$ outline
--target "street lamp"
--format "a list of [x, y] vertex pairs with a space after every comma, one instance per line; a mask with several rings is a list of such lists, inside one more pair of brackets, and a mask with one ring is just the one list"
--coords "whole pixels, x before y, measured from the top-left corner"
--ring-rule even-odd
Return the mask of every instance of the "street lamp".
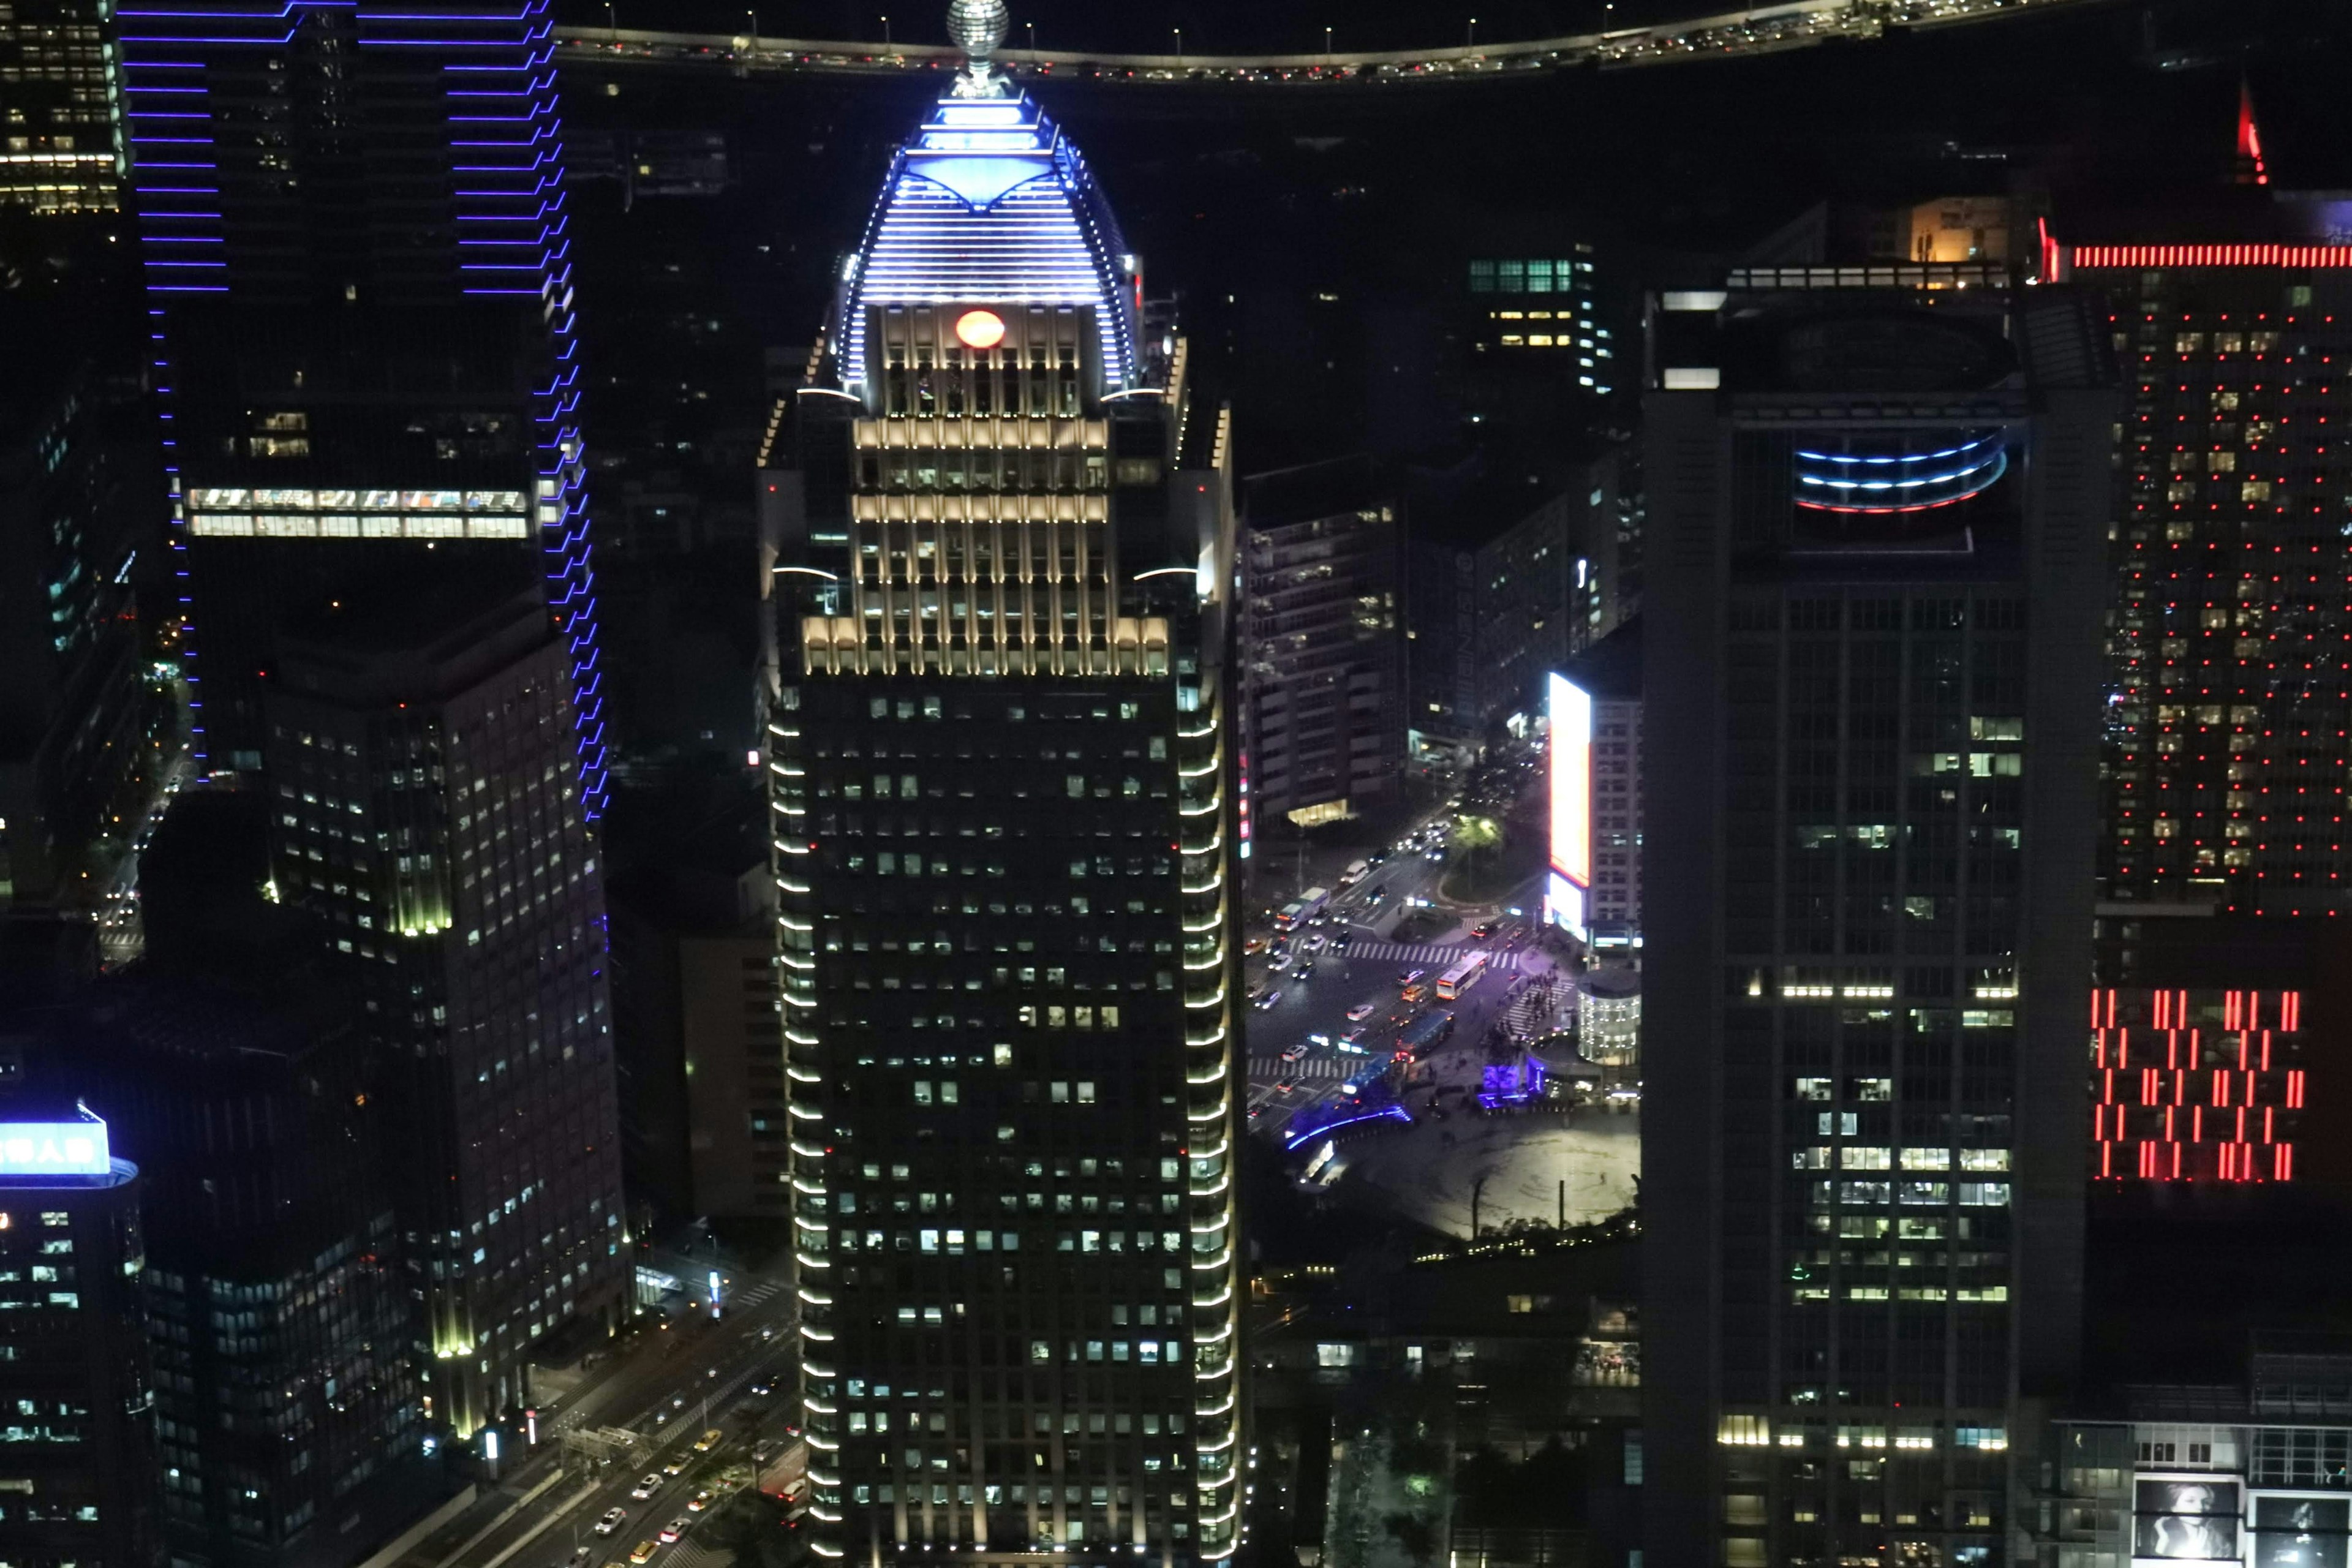
[[606, 7], [608, 18], [608, 46], [617, 50], [617, 25], [614, 0], [606, 0]]
[[1183, 51], [1181, 29], [1180, 26], [1171, 29], [1174, 35], [1176, 57], [1179, 69], [1181, 70], [1183, 67]]
[[1475, 48], [1475, 33], [1477, 18], [1474, 16], [1467, 18], [1467, 35], [1465, 38], [1465, 48]]
[[1032, 57], [1031, 64], [1034, 69], [1036, 63], [1036, 52], [1037, 48], [1034, 22], [1025, 23], [1029, 43], [1029, 51]]
[[884, 15], [879, 17], [882, 24], [885, 37], [885, 55], [893, 52], [889, 16]]
[[751, 52], [756, 56], [759, 46], [759, 22], [756, 10], [748, 8], [746, 14], [749, 24], [749, 32], [751, 43]]
[[1333, 36], [1334, 28], [1328, 25], [1325, 29], [1326, 35], [1326, 59], [1327, 68], [1332, 65], [1333, 46]]

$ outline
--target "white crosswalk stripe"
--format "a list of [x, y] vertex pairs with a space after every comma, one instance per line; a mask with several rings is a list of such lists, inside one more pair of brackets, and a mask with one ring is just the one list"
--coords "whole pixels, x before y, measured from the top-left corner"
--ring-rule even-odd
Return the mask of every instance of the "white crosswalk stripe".
[[[1354, 943], [1341, 958], [1343, 962], [1368, 961], [1428, 968], [1434, 975], [1470, 953], [1487, 950], [1467, 945], [1442, 946], [1367, 942]], [[1491, 969], [1532, 973], [1543, 967], [1539, 954], [1530, 950], [1507, 953], [1489, 953]]]
[[1273, 1081], [1286, 1078], [1306, 1081], [1346, 1079], [1366, 1058], [1311, 1058], [1295, 1063], [1286, 1063], [1275, 1057], [1252, 1057], [1249, 1074], [1254, 1080]]

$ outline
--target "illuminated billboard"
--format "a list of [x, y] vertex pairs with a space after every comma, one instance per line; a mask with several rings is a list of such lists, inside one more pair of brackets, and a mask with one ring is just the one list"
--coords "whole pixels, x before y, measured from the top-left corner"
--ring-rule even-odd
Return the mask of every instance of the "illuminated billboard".
[[2238, 1541], [2240, 1520], [2239, 1487], [2232, 1479], [2204, 1478], [2138, 1479], [2135, 1488], [2133, 1557], [2137, 1560], [2241, 1563]]
[[45, 1180], [66, 1177], [110, 1175], [111, 1169], [107, 1131], [104, 1122], [84, 1110], [82, 1121], [0, 1122], [0, 1182]]
[[1549, 868], [1545, 902], [1546, 919], [1581, 939], [1588, 935], [1590, 891], [1592, 876], [1592, 763], [1593, 700], [1589, 692], [1556, 672], [1548, 678], [1547, 704], [1550, 766]]

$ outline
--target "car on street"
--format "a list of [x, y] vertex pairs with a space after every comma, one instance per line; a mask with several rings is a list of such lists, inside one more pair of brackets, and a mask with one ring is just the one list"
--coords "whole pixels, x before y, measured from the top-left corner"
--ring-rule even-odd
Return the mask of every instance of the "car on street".
[[1349, 1008], [1347, 1013], [1348, 1019], [1351, 1022], [1361, 1022], [1370, 1016], [1378, 1008], [1378, 1003], [1374, 1001], [1366, 1001]]
[[709, 1506], [714, 1500], [714, 1495], [709, 1489], [706, 1489], [698, 1491], [687, 1505], [689, 1512], [700, 1512]]
[[1444, 847], [1433, 847], [1424, 852], [1424, 859], [1430, 862], [1442, 862], [1445, 857]]
[[1409, 985], [1424, 978], [1426, 974], [1425, 969], [1414, 968], [1400, 972], [1396, 977], [1400, 985]]
[[1297, 1087], [1296, 1080], [1289, 1078], [1285, 1078], [1276, 1081], [1274, 1087], [1276, 1093], [1281, 1094], [1287, 1094]]
[[1366, 896], [1366, 904], [1375, 909], [1385, 901], [1388, 896], [1388, 890], [1384, 888], [1374, 888]]
[[606, 1510], [600, 1518], [593, 1528], [597, 1535], [607, 1536], [614, 1534], [627, 1520], [627, 1510], [616, 1506]]
[[751, 1384], [748, 1391], [751, 1396], [765, 1398], [772, 1394], [772, 1384], [763, 1381]]
[[1351, 929], [1343, 928], [1332, 935], [1329, 945], [1330, 951], [1335, 954], [1344, 953], [1352, 942], [1354, 933]]
[[1350, 1030], [1341, 1037], [1338, 1044], [1338, 1049], [1347, 1052], [1369, 1054], [1368, 1049], [1363, 1043], [1369, 1032], [1366, 1027], [1359, 1027]]
[[1255, 1005], [1260, 1011], [1270, 1010], [1280, 1002], [1283, 994], [1278, 988], [1267, 992], [1257, 999]]
[[1293, 970], [1293, 980], [1299, 984], [1305, 984], [1310, 981], [1316, 970], [1314, 961], [1310, 958], [1302, 957]]
[[632, 1550], [629, 1555], [630, 1563], [642, 1565], [651, 1559], [659, 1548], [656, 1541], [648, 1539], [639, 1542]]
[[588, 1562], [593, 1554], [593, 1549], [585, 1545], [581, 1545], [574, 1548], [568, 1561], [569, 1568], [578, 1568]]
[[1321, 952], [1328, 940], [1324, 933], [1318, 931], [1310, 931], [1302, 942], [1301, 945], [1304, 952], [1310, 954]]
[[665, 1478], [656, 1472], [644, 1476], [629, 1494], [635, 1500], [646, 1500], [663, 1487]]
[[663, 1526], [659, 1532], [659, 1540], [666, 1544], [677, 1542], [689, 1527], [691, 1522], [689, 1519], [682, 1516], [672, 1520]]
[[712, 1428], [705, 1431], [692, 1445], [693, 1450], [698, 1453], [707, 1453], [719, 1445], [724, 1439], [723, 1428]]
[[682, 1453], [665, 1463], [663, 1467], [663, 1473], [670, 1478], [682, 1474], [690, 1463], [690, 1455]]
[[1245, 954], [1255, 954], [1264, 951], [1268, 946], [1267, 938], [1262, 934], [1246, 937], [1244, 950]]
[[1303, 1042], [1292, 1046], [1281, 1053], [1281, 1059], [1287, 1063], [1294, 1063], [1304, 1059], [1308, 1052], [1308, 1047]]

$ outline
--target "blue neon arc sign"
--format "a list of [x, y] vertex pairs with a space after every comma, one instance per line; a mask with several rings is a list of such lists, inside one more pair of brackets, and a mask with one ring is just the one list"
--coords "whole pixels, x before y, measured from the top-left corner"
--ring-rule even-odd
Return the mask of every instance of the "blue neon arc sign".
[[112, 1167], [105, 1122], [93, 1119], [61, 1122], [0, 1122], [0, 1179], [110, 1174]]
[[1820, 510], [1884, 513], [1916, 511], [1954, 504], [1982, 493], [2002, 479], [2010, 465], [2004, 438], [1999, 431], [1970, 436], [1928, 451], [1853, 451], [1796, 450], [1796, 505]]

